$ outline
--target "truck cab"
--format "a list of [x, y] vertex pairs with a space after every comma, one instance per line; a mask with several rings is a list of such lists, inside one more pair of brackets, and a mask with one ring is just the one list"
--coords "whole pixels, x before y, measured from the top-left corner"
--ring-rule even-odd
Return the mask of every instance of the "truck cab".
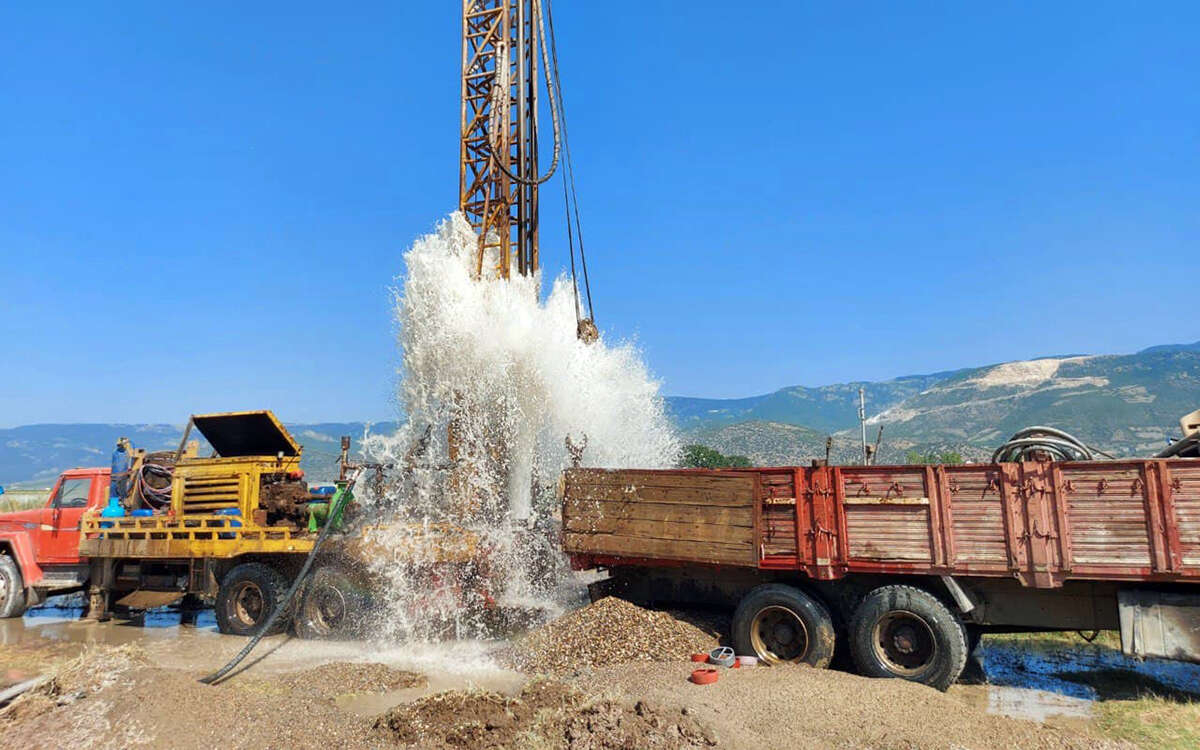
[[41, 602], [52, 593], [65, 593], [82, 588], [87, 578], [87, 561], [79, 555], [81, 517], [88, 509], [101, 507], [106, 502], [110, 475], [109, 468], [77, 468], [62, 472], [41, 508], [0, 514], [0, 617], [20, 617], [28, 607]]

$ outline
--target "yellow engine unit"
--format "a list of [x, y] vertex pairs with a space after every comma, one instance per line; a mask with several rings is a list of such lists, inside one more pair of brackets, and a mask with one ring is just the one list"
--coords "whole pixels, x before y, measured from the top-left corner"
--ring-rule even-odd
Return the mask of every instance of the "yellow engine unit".
[[[300, 469], [301, 448], [270, 410], [192, 415], [175, 457], [169, 512], [144, 517], [104, 518], [92, 512], [82, 520], [81, 554], [90, 557], [158, 557], [162, 558], [231, 557], [251, 553], [308, 553], [314, 538], [298, 523], [273, 519], [263, 502], [264, 487], [286, 486], [298, 500], [306, 490]], [[212, 456], [199, 457], [187, 444], [193, 428], [212, 446]]]

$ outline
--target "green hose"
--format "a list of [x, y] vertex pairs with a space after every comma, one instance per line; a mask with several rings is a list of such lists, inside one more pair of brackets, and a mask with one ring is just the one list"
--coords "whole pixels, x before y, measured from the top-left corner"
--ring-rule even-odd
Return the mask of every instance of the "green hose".
[[337, 523], [327, 522], [322, 529], [304, 563], [283, 600], [259, 630], [239, 653], [219, 670], [199, 680], [203, 684], [214, 684], [226, 676], [249, 655], [282, 614], [289, 609], [293, 600], [305, 581], [318, 551], [327, 537], [335, 527], [340, 527], [341, 513], [352, 498], [352, 489], [358, 477], [357, 471], [348, 482], [337, 482], [337, 489], [329, 504], [330, 509], [329, 518], [336, 519]]

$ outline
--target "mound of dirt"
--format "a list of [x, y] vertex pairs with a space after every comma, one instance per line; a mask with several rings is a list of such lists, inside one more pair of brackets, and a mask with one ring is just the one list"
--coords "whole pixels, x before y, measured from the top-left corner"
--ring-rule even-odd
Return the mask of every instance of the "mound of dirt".
[[645, 609], [615, 597], [608, 597], [570, 613], [527, 634], [495, 656], [499, 661], [519, 671], [559, 675], [608, 664], [644, 661], [686, 661], [691, 653], [709, 651], [718, 644], [719, 636], [713, 628], [705, 629], [664, 612]]
[[393, 709], [376, 720], [373, 728], [381, 736], [403, 745], [418, 745], [423, 748], [505, 748], [528, 747], [565, 748], [572, 750], [599, 750], [633, 748], [683, 748], [706, 747], [717, 744], [711, 734], [695, 720], [681, 711], [669, 713], [640, 702], [631, 703], [609, 698], [592, 698], [572, 687], [553, 681], [536, 681], [525, 686], [517, 698], [490, 692], [450, 692], [437, 694]]

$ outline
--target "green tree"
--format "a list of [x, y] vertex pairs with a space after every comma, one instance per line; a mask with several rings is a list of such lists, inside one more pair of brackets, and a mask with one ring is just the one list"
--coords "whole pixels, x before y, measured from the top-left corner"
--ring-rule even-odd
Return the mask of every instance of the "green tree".
[[926, 452], [922, 452], [914, 449], [907, 452], [905, 459], [905, 464], [925, 464], [956, 465], [964, 463], [964, 459], [959, 452], [953, 450], [937, 451], [931, 450]]
[[750, 459], [743, 455], [726, 455], [710, 447], [700, 444], [690, 444], [684, 447], [682, 456], [679, 465], [684, 468], [744, 468], [752, 466]]

